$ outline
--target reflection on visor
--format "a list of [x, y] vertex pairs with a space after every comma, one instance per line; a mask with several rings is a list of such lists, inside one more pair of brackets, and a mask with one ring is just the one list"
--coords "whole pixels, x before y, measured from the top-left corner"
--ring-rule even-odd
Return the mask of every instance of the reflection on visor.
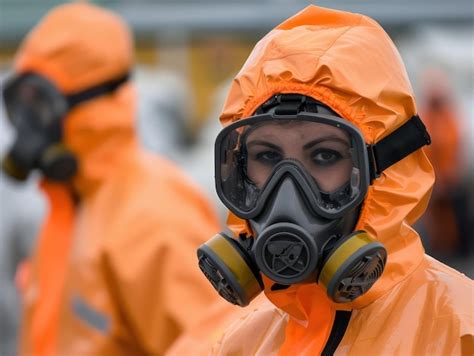
[[349, 180], [353, 165], [350, 152], [351, 144], [350, 136], [344, 131], [336, 127], [320, 123], [288, 121], [281, 121], [277, 122], [268, 122], [261, 124], [254, 128], [249, 128], [250, 133], [244, 134], [245, 138], [241, 150], [246, 153], [245, 168], [247, 178], [260, 189], [264, 186], [277, 164], [283, 160], [297, 160], [315, 180], [322, 191], [330, 193], [346, 184]]
[[352, 205], [366, 191], [361, 176], [366, 160], [365, 144], [361, 135], [350, 125], [341, 123], [342, 119], [337, 119], [333, 122], [329, 119], [316, 118], [306, 115], [311, 119], [305, 120], [300, 117], [291, 119], [274, 119], [267, 115], [262, 115], [261, 121], [256, 117], [243, 121], [235, 126], [224, 129], [216, 143], [218, 155], [217, 178], [218, 193], [222, 195], [229, 208], [239, 215], [243, 215], [256, 209], [265, 194], [272, 190], [284, 176], [290, 175], [302, 188], [307, 190], [308, 199], [313, 199], [316, 210], [322, 210], [326, 215], [337, 214]]

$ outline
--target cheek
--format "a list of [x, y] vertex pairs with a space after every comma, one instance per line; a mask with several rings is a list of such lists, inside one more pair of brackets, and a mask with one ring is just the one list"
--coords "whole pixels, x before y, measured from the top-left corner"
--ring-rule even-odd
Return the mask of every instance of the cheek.
[[352, 165], [350, 161], [339, 164], [333, 167], [325, 169], [314, 169], [311, 173], [313, 177], [316, 181], [321, 189], [326, 192], [331, 192], [339, 188], [344, 184], [349, 181]]

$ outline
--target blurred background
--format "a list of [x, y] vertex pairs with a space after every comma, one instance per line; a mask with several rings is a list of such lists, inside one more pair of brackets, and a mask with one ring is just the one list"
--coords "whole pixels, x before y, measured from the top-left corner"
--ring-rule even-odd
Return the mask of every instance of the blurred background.
[[[225, 211], [214, 192], [213, 171], [213, 143], [219, 129], [218, 118], [230, 81], [240, 68], [258, 39], [280, 22], [313, 2], [294, 0], [154, 0], [105, 0], [93, 2], [119, 13], [132, 28], [136, 39], [136, 68], [134, 74], [139, 97], [137, 129], [145, 146], [174, 160], [194, 178], [214, 201], [224, 223]], [[416, 227], [422, 236], [427, 252], [469, 276], [474, 277], [473, 241], [474, 233], [474, 2], [470, 0], [402, 0], [396, 1], [320, 0], [317, 5], [366, 14], [381, 23], [398, 47], [416, 94], [418, 108], [432, 135], [433, 143], [428, 152], [437, 172], [437, 183], [427, 212]], [[28, 253], [45, 210], [44, 201], [37, 191], [35, 177], [25, 186], [16, 185], [2, 175], [0, 179], [0, 331], [3, 340], [13, 340], [17, 313], [17, 299], [13, 284], [16, 265]], [[8, 76], [15, 51], [28, 30], [50, 9], [63, 1], [0, 0], [0, 80]], [[13, 137], [0, 103], [0, 152], [1, 156]]]

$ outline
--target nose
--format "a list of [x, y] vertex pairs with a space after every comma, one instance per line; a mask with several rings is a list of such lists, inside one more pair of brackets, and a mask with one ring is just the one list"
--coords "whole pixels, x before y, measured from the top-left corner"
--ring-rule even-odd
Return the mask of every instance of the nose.
[[268, 206], [270, 208], [265, 211], [269, 219], [267, 223], [285, 222], [294, 223], [296, 224], [301, 223], [301, 218], [305, 216], [312, 215], [310, 208], [307, 205], [305, 200], [304, 194], [298, 186], [291, 175], [287, 175], [275, 189], [271, 194], [271, 197]]

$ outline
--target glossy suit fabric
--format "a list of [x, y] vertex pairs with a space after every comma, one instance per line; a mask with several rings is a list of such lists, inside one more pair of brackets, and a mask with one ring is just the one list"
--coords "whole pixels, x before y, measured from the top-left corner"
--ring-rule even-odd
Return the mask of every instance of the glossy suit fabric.
[[[316, 284], [292, 286], [286, 290], [270, 291], [271, 281], [265, 279], [265, 294], [276, 307], [263, 306], [233, 323], [213, 349], [213, 355], [272, 355], [318, 355], [329, 341], [337, 310], [352, 310], [350, 321], [335, 354], [365, 355], [456, 354], [472, 352], [473, 316], [473, 284], [471, 280], [426, 255], [418, 235], [411, 226], [423, 213], [428, 202], [434, 180], [433, 168], [421, 148], [387, 169], [373, 182], [364, 201], [356, 228], [364, 230], [383, 243], [388, 253], [388, 261], [383, 275], [367, 293], [351, 303], [335, 304], [328, 299], [323, 288]], [[307, 95], [324, 103], [360, 129], [367, 143], [375, 143], [392, 132], [417, 113], [413, 92], [401, 59], [392, 41], [375, 21], [362, 15], [309, 6], [277, 27], [260, 40], [232, 84], [220, 119], [224, 126], [249, 116], [270, 97], [278, 93], [297, 93]], [[247, 222], [230, 215], [229, 227], [236, 233], [249, 229]]]
[[[218, 230], [217, 220], [206, 199], [181, 171], [171, 163], [141, 149], [134, 133], [135, 96], [132, 84], [126, 83], [113, 92], [82, 103], [69, 112], [64, 121], [64, 142], [79, 159], [79, 173], [68, 183], [44, 182], [42, 187], [49, 199], [49, 212], [32, 259], [30, 273], [25, 282], [21, 350], [23, 355], [99, 355], [162, 354], [180, 333], [192, 326], [205, 311], [208, 304], [217, 301], [218, 297], [202, 276], [195, 262], [195, 248]], [[49, 79], [65, 94], [74, 93], [119, 77], [130, 71], [133, 63], [133, 43], [126, 25], [116, 16], [107, 11], [85, 3], [61, 5], [49, 13], [32, 31], [21, 46], [15, 62], [16, 73], [34, 71]]]

